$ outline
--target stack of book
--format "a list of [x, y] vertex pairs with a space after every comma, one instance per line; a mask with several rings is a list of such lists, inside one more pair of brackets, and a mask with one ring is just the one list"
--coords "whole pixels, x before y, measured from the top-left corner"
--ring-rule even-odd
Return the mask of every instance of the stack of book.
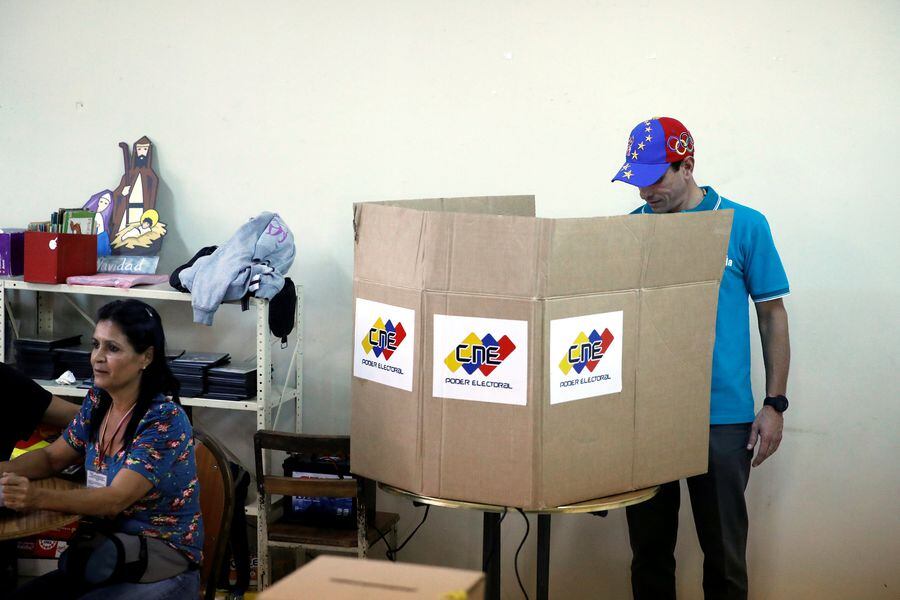
[[57, 212], [52, 213], [49, 221], [44, 221], [30, 222], [28, 225], [28, 231], [81, 234], [95, 235], [97, 233], [95, 221], [95, 212], [89, 210], [76, 208], [60, 208]]
[[76, 378], [81, 380], [92, 378], [93, 374], [91, 363], [91, 348], [88, 346], [73, 346], [58, 349], [54, 351], [56, 358], [58, 368], [60, 372], [71, 371]]
[[14, 341], [16, 366], [29, 377], [36, 379], [53, 379], [59, 376], [65, 369], [60, 370], [55, 349], [76, 346], [80, 343], [81, 335], [69, 336], [51, 335], [26, 338], [22, 337]]
[[172, 372], [181, 384], [180, 396], [185, 397], [199, 397], [205, 394], [207, 390], [207, 377], [209, 369], [229, 363], [230, 358], [229, 354], [225, 353], [194, 352], [186, 351], [169, 362]]
[[255, 361], [241, 363], [233, 363], [208, 369], [208, 389], [206, 397], [227, 400], [241, 400], [254, 397], [256, 393], [256, 377], [257, 371]]

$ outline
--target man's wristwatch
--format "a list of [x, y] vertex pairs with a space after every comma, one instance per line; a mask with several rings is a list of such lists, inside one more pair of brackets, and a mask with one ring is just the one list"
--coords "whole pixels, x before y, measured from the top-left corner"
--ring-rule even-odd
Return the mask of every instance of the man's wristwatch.
[[766, 397], [763, 403], [764, 406], [770, 406], [779, 413], [783, 413], [788, 409], [789, 403], [787, 398], [783, 395], [779, 395], [772, 397]]

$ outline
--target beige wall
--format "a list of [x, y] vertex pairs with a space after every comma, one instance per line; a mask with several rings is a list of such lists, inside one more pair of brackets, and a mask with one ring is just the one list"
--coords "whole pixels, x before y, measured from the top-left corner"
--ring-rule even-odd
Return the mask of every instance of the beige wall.
[[[306, 286], [306, 432], [348, 431], [352, 255], [351, 204], [356, 201], [454, 195], [535, 193], [542, 216], [621, 214], [639, 203], [635, 189], [608, 181], [621, 161], [631, 125], [655, 113], [680, 117], [697, 139], [698, 180], [767, 213], [789, 274], [794, 294], [788, 299], [794, 354], [785, 440], [776, 456], [753, 474], [750, 485], [752, 599], [897, 598], [900, 591], [898, 396], [897, 170], [900, 6], [895, 2], [536, 2], [63, 2], [2, 0], [0, 9], [0, 225], [21, 225], [118, 183], [122, 166], [117, 142], [149, 135], [156, 146], [161, 208], [172, 227], [162, 264], [168, 271], [200, 246], [223, 241], [242, 221], [261, 210], [278, 210], [295, 231], [299, 255], [291, 274]], [[629, 554], [622, 511], [604, 520], [588, 516], [557, 518], [553, 529], [553, 596], [561, 598], [626, 598]], [[403, 560], [473, 567], [480, 565], [480, 516], [437, 509], [402, 555]], [[209, 333], [179, 327], [185, 314], [167, 310], [174, 345], [203, 347], [219, 341], [236, 355], [245, 354], [248, 319], [229, 308]], [[684, 597], [698, 597], [701, 558], [687, 509], [678, 550], [680, 587]], [[251, 416], [197, 411], [247, 457]], [[517, 597], [511, 560], [524, 528], [520, 517], [511, 514], [504, 526], [505, 596]], [[410, 531], [419, 513], [387, 496], [382, 505], [402, 510], [402, 531]], [[534, 538], [520, 558], [529, 586], [533, 586]], [[753, 372], [758, 397], [763, 392], [758, 350]]]

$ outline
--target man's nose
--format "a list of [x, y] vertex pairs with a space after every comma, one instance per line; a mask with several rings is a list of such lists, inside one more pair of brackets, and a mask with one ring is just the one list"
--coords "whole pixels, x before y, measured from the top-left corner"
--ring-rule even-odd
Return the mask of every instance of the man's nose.
[[640, 187], [639, 189], [640, 197], [646, 201], [651, 196], [652, 192], [652, 186], [645, 187]]

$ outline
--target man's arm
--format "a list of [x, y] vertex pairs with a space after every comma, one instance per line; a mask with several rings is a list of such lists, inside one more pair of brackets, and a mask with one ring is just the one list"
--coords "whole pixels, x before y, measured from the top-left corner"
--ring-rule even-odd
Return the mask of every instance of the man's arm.
[[[785, 395], [790, 361], [790, 346], [787, 314], [782, 298], [756, 303], [756, 307], [766, 375], [766, 396]], [[757, 467], [776, 451], [781, 442], [783, 429], [783, 415], [769, 406], [763, 406], [757, 415], [753, 424], [747, 448], [751, 451], [759, 440], [759, 448], [752, 464]]]
[[72, 420], [81, 408], [78, 404], [74, 404], [54, 395], [51, 399], [50, 403], [45, 411], [42, 419], [42, 423], [61, 428], [65, 428]]

